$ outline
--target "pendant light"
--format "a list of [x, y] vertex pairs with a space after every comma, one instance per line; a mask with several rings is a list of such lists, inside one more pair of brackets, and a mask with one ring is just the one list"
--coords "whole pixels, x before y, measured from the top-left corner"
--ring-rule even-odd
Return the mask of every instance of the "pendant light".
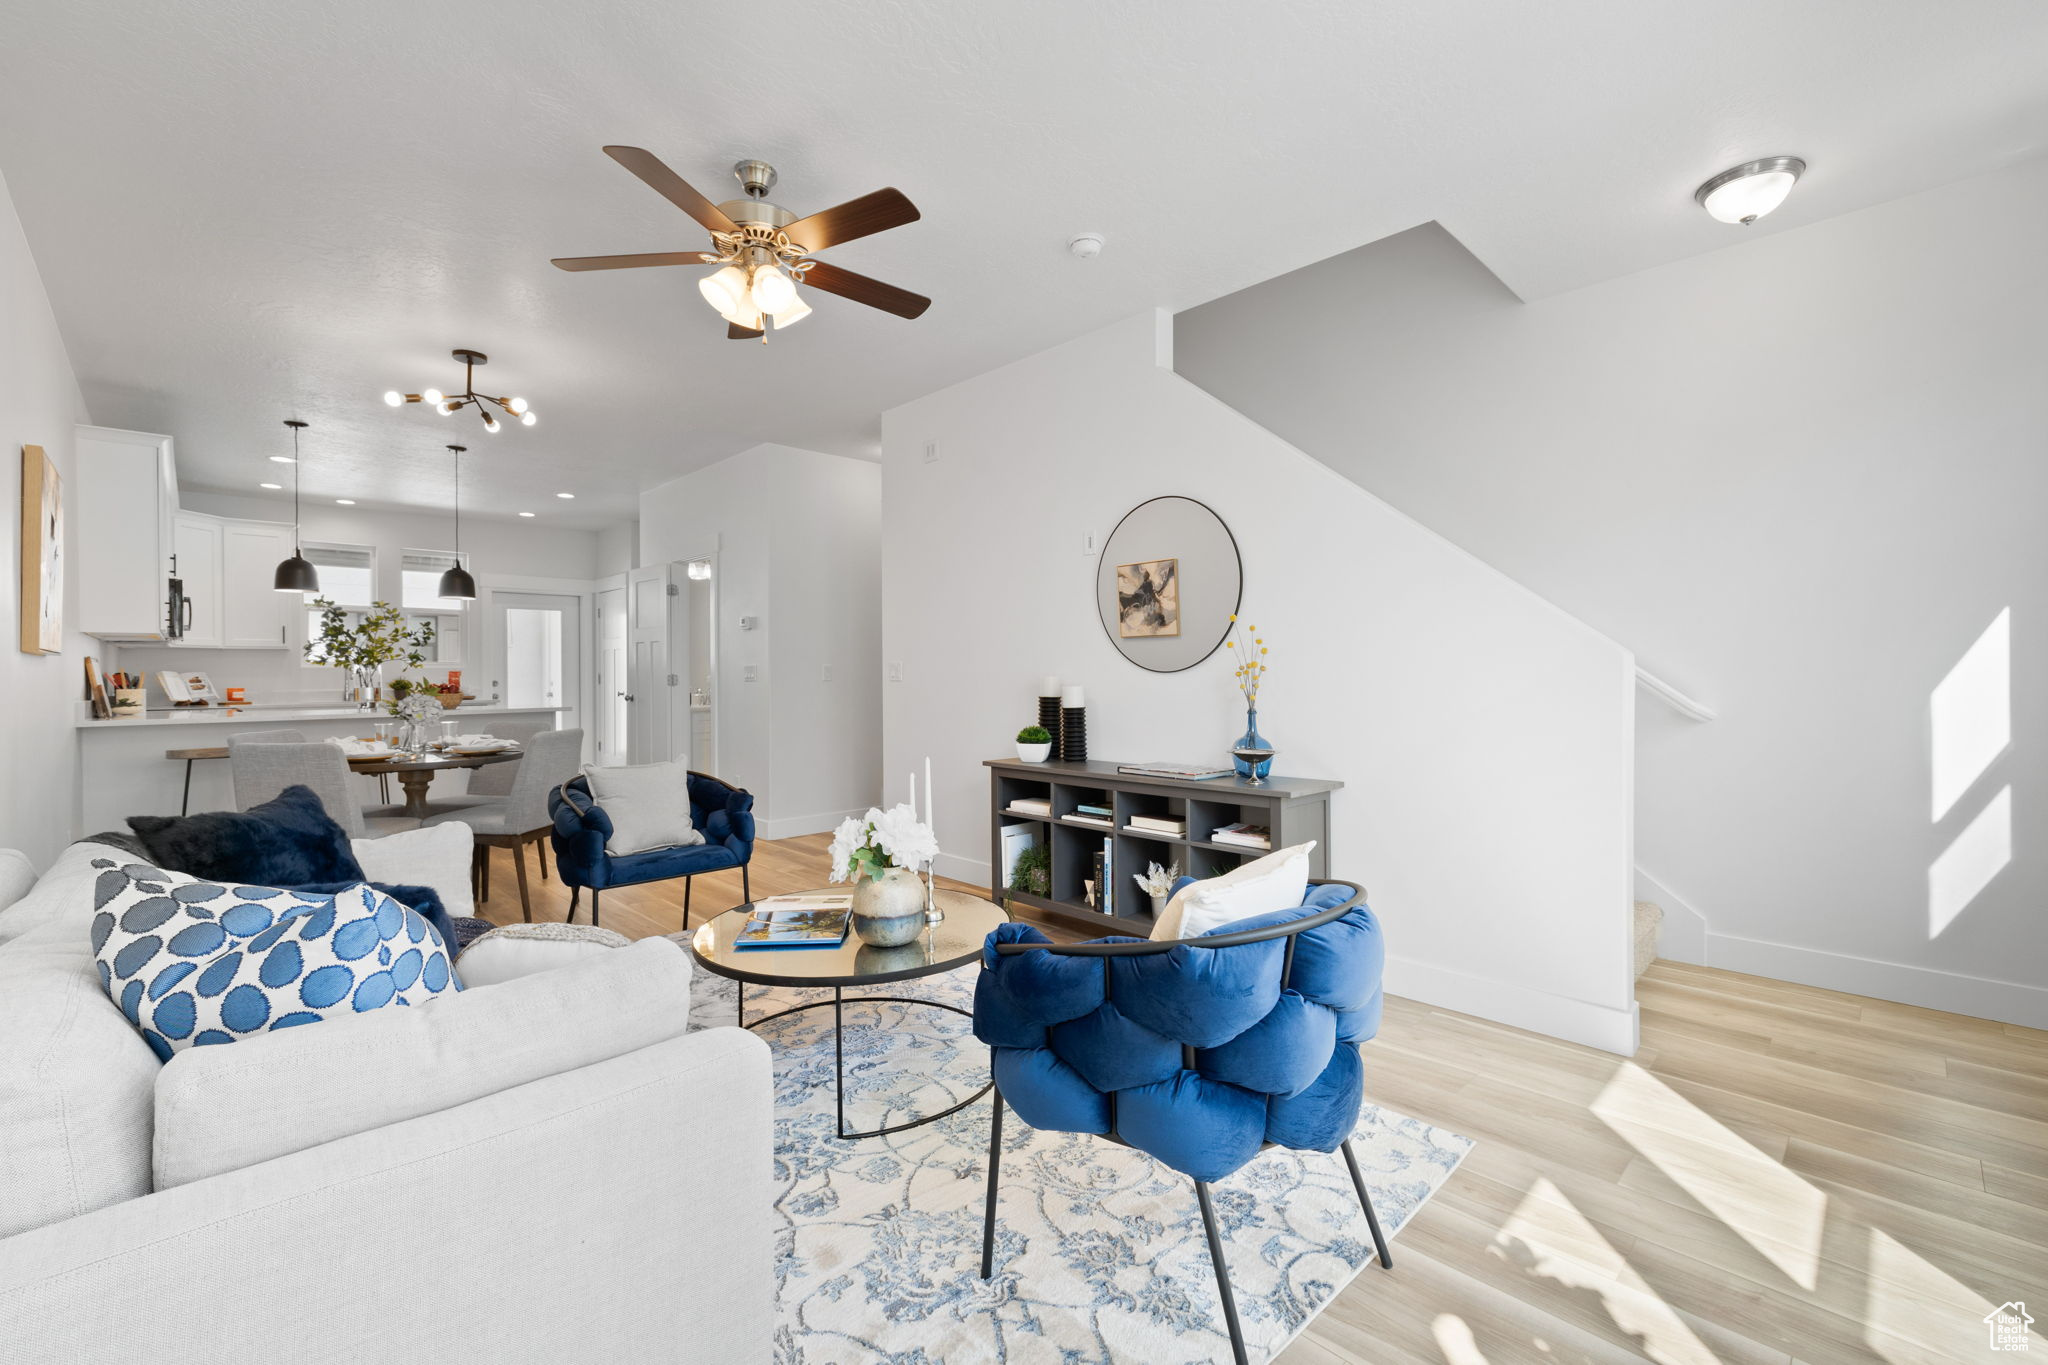
[[294, 536], [294, 554], [277, 565], [274, 575], [273, 586], [276, 591], [291, 593], [317, 593], [320, 589], [315, 566], [303, 556], [300, 540], [300, 491], [299, 432], [308, 425], [305, 421], [287, 419], [283, 424], [292, 429], [293, 448]]
[[460, 561], [460, 456], [467, 448], [460, 445], [448, 445], [447, 449], [453, 453], [455, 464], [455, 553], [458, 561], [444, 572], [439, 581], [438, 594], [444, 598], [472, 600], [477, 597], [476, 582]]

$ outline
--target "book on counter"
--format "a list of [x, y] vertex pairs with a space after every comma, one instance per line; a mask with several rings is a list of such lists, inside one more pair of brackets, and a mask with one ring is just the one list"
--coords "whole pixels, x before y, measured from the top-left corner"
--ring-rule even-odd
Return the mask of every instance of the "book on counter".
[[788, 949], [814, 949], [836, 947], [845, 941], [850, 921], [850, 896], [788, 898], [756, 904], [747, 925], [734, 940], [735, 950]]
[[1150, 762], [1119, 765], [1118, 772], [1122, 774], [1188, 780], [1208, 780], [1231, 776], [1234, 769], [1198, 763]]
[[1267, 827], [1241, 822], [1237, 822], [1212, 830], [1212, 842], [1234, 845], [1261, 850], [1271, 850], [1270, 832]]

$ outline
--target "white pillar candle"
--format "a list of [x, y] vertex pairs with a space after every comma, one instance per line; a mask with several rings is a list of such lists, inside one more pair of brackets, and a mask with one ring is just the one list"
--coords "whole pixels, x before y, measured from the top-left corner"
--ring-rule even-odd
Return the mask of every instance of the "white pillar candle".
[[1038, 694], [1041, 698], [1060, 695], [1060, 687], [1058, 677], [1051, 675], [1047, 675], [1042, 679]]
[[1064, 690], [1062, 707], [1069, 709], [1084, 707], [1084, 692], [1081, 686], [1069, 686]]

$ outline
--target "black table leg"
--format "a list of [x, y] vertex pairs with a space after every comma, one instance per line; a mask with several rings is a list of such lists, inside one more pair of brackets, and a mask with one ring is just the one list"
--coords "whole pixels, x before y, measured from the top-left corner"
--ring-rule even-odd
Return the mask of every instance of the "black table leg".
[[181, 817], [189, 814], [189, 798], [193, 764], [194, 760], [187, 758], [184, 777], [183, 796], [181, 803]]

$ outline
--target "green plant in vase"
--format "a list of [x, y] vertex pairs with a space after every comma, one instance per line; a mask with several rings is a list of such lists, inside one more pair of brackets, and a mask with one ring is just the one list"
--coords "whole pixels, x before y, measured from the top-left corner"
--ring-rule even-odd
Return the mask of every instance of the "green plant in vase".
[[1030, 725], [1017, 732], [1015, 740], [1019, 761], [1037, 763], [1047, 761], [1053, 738], [1047, 729], [1038, 725]]
[[[308, 660], [347, 670], [351, 681], [346, 693], [364, 712], [375, 708], [381, 667], [396, 662], [408, 670], [422, 667], [436, 635], [431, 620], [411, 627], [399, 609], [383, 601], [375, 602], [359, 622], [351, 623], [349, 610], [323, 597], [313, 603], [321, 612], [318, 635], [303, 650]], [[412, 680], [400, 679], [410, 692]]]

